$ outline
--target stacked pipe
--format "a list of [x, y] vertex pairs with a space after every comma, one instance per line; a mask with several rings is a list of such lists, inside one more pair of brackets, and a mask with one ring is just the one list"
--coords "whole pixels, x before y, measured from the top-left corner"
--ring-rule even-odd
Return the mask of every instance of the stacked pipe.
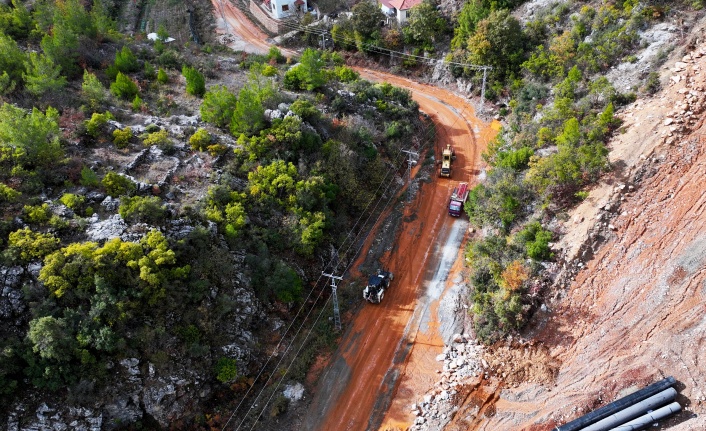
[[669, 416], [681, 410], [681, 406], [674, 400], [677, 394], [676, 390], [671, 387], [677, 382], [671, 376], [587, 414], [556, 429], [555, 431], [634, 431], [641, 430], [653, 423]]

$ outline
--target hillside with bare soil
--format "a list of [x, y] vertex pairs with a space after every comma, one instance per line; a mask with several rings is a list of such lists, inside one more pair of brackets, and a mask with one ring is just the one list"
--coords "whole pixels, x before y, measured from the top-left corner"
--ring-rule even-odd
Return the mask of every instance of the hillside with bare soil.
[[585, 202], [571, 213], [563, 227], [568, 234], [558, 246], [566, 251], [564, 265], [565, 287], [558, 286], [544, 313], [539, 312], [526, 335], [547, 350], [552, 360], [560, 362], [554, 382], [541, 384], [504, 379], [521, 361], [507, 361], [487, 364], [490, 378], [459, 401], [459, 411], [445, 429], [512, 430], [549, 430], [643, 386], [670, 375], [677, 379], [682, 412], [654, 429], [687, 430], [706, 430], [706, 391], [704, 379], [706, 364], [701, 360], [705, 338], [704, 301], [706, 297], [706, 198], [703, 182], [706, 166], [703, 114], [706, 88], [706, 46], [701, 22], [681, 51], [676, 51], [662, 71], [663, 90], [650, 99], [640, 100], [620, 114], [624, 122], [621, 132], [611, 143], [611, 163], [620, 169], [596, 188]]

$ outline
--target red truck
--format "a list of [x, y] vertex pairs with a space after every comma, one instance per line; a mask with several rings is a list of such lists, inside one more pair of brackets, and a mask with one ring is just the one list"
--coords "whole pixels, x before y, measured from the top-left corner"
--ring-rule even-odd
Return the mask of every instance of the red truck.
[[459, 217], [462, 213], [464, 204], [468, 198], [469, 192], [468, 183], [460, 183], [454, 190], [451, 196], [448, 211], [450, 216]]

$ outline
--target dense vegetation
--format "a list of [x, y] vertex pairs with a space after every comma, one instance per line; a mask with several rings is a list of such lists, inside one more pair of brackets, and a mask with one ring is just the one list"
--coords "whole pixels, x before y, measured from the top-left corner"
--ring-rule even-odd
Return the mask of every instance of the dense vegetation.
[[[113, 378], [111, 368], [122, 359], [136, 357], [166, 371], [188, 357], [188, 367], [209, 371], [212, 381], [232, 384], [249, 366], [223, 354], [222, 346], [228, 342], [228, 325], [237, 311], [233, 280], [244, 278], [261, 302], [286, 321], [289, 309], [300, 302], [333, 246], [338, 246], [372, 199], [380, 198], [388, 172], [399, 169], [401, 144], [420, 143], [418, 131], [424, 129], [409, 93], [389, 85], [361, 81], [336, 53], [306, 50], [294, 68], [275, 47], [266, 56], [238, 56], [238, 65], [246, 76], [235, 89], [209, 83], [213, 76], [212, 47], [178, 49], [167, 45], [164, 27], [154, 44], [124, 37], [115, 31], [114, 3], [97, 0], [88, 6], [78, 0], [34, 2], [31, 12], [18, 0], [0, 7], [0, 165], [0, 270], [21, 269], [21, 284], [17, 287], [25, 310], [0, 330], [0, 397], [8, 403], [25, 389], [68, 390], [74, 401], [85, 399]], [[166, 200], [164, 191], [155, 186], [145, 188], [114, 167], [90, 161], [91, 152], [99, 147], [123, 156], [136, 154], [145, 147], [156, 147], [167, 156], [196, 151], [219, 167], [202, 199], [183, 206]], [[189, 112], [179, 101], [196, 106], [203, 122], [178, 136], [154, 124], [129, 126], [133, 113], [160, 115]], [[132, 238], [87, 241], [88, 224], [117, 215], [131, 226]], [[235, 273], [235, 256], [244, 256], [245, 277]], [[99, 203], [106, 195], [120, 201], [112, 211]], [[318, 328], [323, 343], [330, 343], [328, 322]], [[295, 368], [302, 372], [314, 356], [305, 353], [306, 360]], [[181, 235], [173, 234], [172, 226], [189, 226]]]

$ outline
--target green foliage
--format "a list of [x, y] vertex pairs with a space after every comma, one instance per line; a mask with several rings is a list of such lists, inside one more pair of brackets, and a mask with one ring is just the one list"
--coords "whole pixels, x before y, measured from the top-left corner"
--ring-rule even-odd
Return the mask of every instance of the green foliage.
[[82, 186], [91, 187], [97, 187], [100, 183], [99, 179], [96, 173], [92, 169], [87, 166], [84, 166], [81, 171], [80, 176], [81, 174], [80, 183]]
[[[376, 3], [366, 2], [360, 2], [352, 8], [352, 18], [351, 18], [353, 29], [357, 38], [360, 38], [360, 43], [367, 43], [375, 40], [379, 34], [381, 24], [386, 19], [380, 8]], [[362, 46], [358, 46], [358, 50], [363, 51]]]
[[309, 101], [303, 98], [298, 98], [290, 105], [290, 110], [299, 116], [304, 120], [309, 122], [314, 121], [320, 118], [321, 112]]
[[235, 360], [230, 358], [223, 357], [218, 360], [216, 367], [216, 379], [223, 383], [227, 383], [232, 381], [236, 379], [238, 375], [237, 370], [237, 364]]
[[275, 67], [271, 65], [267, 65], [263, 68], [262, 73], [262, 75], [266, 77], [273, 77], [277, 75], [279, 70]]
[[283, 204], [295, 190], [298, 173], [297, 168], [291, 163], [287, 163], [282, 160], [277, 160], [266, 166], [259, 166], [253, 171], [248, 174], [249, 188], [249, 192], [255, 199], [273, 200]]
[[26, 215], [28, 223], [37, 224], [41, 224], [45, 223], [50, 219], [51, 213], [48, 204], [45, 204], [33, 206], [29, 205], [25, 205], [22, 212]]
[[35, 172], [46, 180], [56, 173], [57, 167], [65, 157], [59, 141], [58, 112], [49, 106], [44, 114], [35, 107], [29, 113], [10, 104], [3, 104], [0, 108], [0, 163], [3, 158], [3, 150], [10, 156], [12, 166], [6, 172], [13, 170], [18, 176], [22, 172]]
[[235, 135], [245, 134], [246, 135], [252, 135], [261, 130], [264, 126], [264, 107], [256, 92], [247, 86], [242, 88], [239, 93], [237, 102], [234, 109], [230, 124], [230, 130]]
[[114, 197], [125, 196], [129, 196], [135, 193], [138, 187], [128, 178], [113, 172], [108, 172], [104, 177], [101, 182], [110, 196]]
[[96, 110], [104, 104], [106, 100], [106, 90], [95, 75], [85, 70], [84, 72], [82, 86], [82, 96], [84, 100], [88, 105], [90, 109]]
[[505, 232], [509, 231], [514, 222], [524, 214], [524, 209], [531, 196], [527, 186], [517, 172], [511, 169], [497, 167], [489, 172], [487, 184], [480, 184], [471, 190], [468, 200], [465, 205], [465, 209], [471, 221], [479, 227], [487, 225], [500, 228]]
[[48, 233], [46, 234], [35, 232], [26, 227], [9, 234], [7, 252], [20, 261], [26, 263], [36, 259], [41, 259], [55, 250], [59, 247], [60, 240], [53, 235]]
[[283, 63], [286, 59], [285, 57], [277, 47], [273, 45], [273, 46], [270, 47], [268, 52], [267, 57], [268, 62]]
[[143, 143], [146, 146], [150, 146], [155, 145], [159, 148], [164, 151], [169, 151], [173, 147], [173, 143], [168, 134], [166, 130], [163, 129], [158, 131], [150, 133], [144, 138]]
[[21, 193], [6, 185], [4, 183], [0, 183], [0, 203], [9, 202], [13, 202], [17, 200], [21, 195]]
[[250, 269], [254, 287], [256, 291], [263, 300], [267, 298], [286, 303], [300, 301], [303, 287], [302, 281], [295, 271], [284, 262], [271, 255], [267, 247], [264, 243], [258, 243], [254, 254], [246, 255], [246, 263]]
[[465, 2], [458, 16], [458, 23], [454, 30], [454, 37], [451, 43], [451, 47], [455, 49], [464, 48], [467, 44], [470, 37], [474, 34], [477, 23], [487, 17], [490, 13], [490, 6], [481, 0], [470, 0]]
[[532, 149], [528, 147], [523, 147], [517, 150], [505, 152], [499, 152], [497, 155], [496, 167], [513, 169], [517, 171], [521, 171], [527, 168], [530, 160], [534, 153]]
[[120, 51], [116, 52], [114, 63], [115, 68], [120, 72], [125, 74], [137, 72], [140, 68], [137, 58], [126, 44]]
[[656, 72], [650, 72], [645, 82], [644, 89], [647, 94], [654, 94], [658, 92], [661, 88], [661, 84], [659, 78], [659, 74]]
[[32, 96], [39, 96], [50, 91], [55, 91], [62, 88], [66, 85], [66, 78], [60, 75], [61, 70], [48, 56], [30, 52], [25, 67], [27, 73], [23, 73], [22, 76], [25, 83], [25, 88]]
[[169, 34], [164, 23], [160, 23], [160, 24], [157, 31], [157, 37], [163, 42], [164, 42], [169, 38]]
[[410, 9], [407, 24], [403, 29], [403, 33], [406, 39], [416, 44], [424, 47], [433, 50], [432, 44], [438, 36], [443, 35], [447, 29], [447, 25], [446, 21], [431, 0], [426, 0]]
[[302, 90], [313, 91], [321, 87], [326, 84], [325, 63], [321, 57], [321, 53], [308, 47], [302, 54], [299, 64], [291, 68], [285, 73], [284, 80], [284, 86], [289, 89], [296, 90]]
[[337, 66], [334, 70], [335, 75], [337, 79], [341, 82], [346, 82], [344, 83], [356, 81], [359, 77], [359, 73], [348, 67], [344, 66]]
[[191, 146], [194, 150], [205, 151], [210, 144], [212, 140], [211, 136], [207, 130], [203, 128], [200, 128], [190, 137], [189, 142]]
[[212, 86], [205, 95], [202, 103], [200, 107], [201, 116], [203, 121], [210, 123], [222, 128], [231, 123], [237, 102], [237, 98], [224, 86]]
[[32, 344], [32, 348], [34, 352], [39, 354], [41, 358], [54, 360], [60, 362], [66, 362], [71, 359], [73, 352], [76, 347], [76, 340], [70, 336], [70, 332], [67, 327], [67, 322], [62, 318], [55, 318], [51, 316], [45, 316], [40, 318], [30, 321], [28, 335], [28, 339]]
[[159, 197], [153, 196], [146, 197], [136, 196], [122, 198], [119, 212], [122, 218], [129, 223], [142, 222], [155, 225], [164, 221], [167, 211]]
[[144, 108], [144, 104], [142, 99], [138, 96], [140, 95], [135, 95], [135, 96], [131, 104], [132, 110], [136, 112], [140, 112]]
[[185, 65], [182, 68], [182, 74], [186, 80], [186, 90], [187, 94], [193, 95], [198, 97], [202, 97], [206, 91], [205, 84], [205, 80], [203, 75], [199, 71], [194, 68]]
[[85, 197], [77, 195], [70, 193], [64, 193], [60, 199], [61, 204], [62, 203], [72, 210], [77, 211], [84, 205], [85, 201]]
[[165, 84], [169, 82], [169, 78], [166, 72], [163, 68], [160, 67], [157, 74], [157, 81], [161, 84]]
[[519, 244], [524, 247], [526, 252], [529, 257], [535, 260], [550, 260], [553, 256], [548, 244], [552, 239], [552, 233], [542, 228], [542, 227], [538, 221], [533, 222], [529, 223], [520, 231], [515, 236], [515, 241]]
[[489, 65], [493, 67], [492, 73], [498, 80], [503, 81], [509, 76], [518, 72], [522, 63], [526, 45], [526, 37], [518, 20], [511, 15], [507, 10], [492, 11], [489, 16], [478, 23], [476, 30], [472, 37], [468, 40], [469, 62], [473, 64]]
[[25, 55], [14, 40], [4, 34], [0, 33], [0, 70], [3, 71], [4, 82], [0, 94], [11, 92], [18, 84], [22, 82], [22, 76], [25, 72]]
[[16, 40], [21, 39], [25, 39], [29, 34], [34, 25], [33, 23], [32, 16], [23, 2], [19, 0], [12, 0], [11, 5], [0, 5], [0, 32], [12, 37]]
[[150, 63], [145, 61], [144, 66], [144, 74], [145, 78], [149, 80], [153, 80], [157, 78], [158, 77], [158, 73], [155, 67]]
[[107, 111], [102, 114], [95, 112], [92, 115], [90, 120], [86, 120], [85, 123], [86, 132], [94, 138], [98, 137], [100, 133], [104, 132], [106, 126], [109, 120], [115, 119], [109, 111]]
[[110, 89], [111, 93], [117, 97], [121, 98], [125, 100], [130, 100], [134, 98], [138, 93], [139, 89], [136, 83], [129, 77], [120, 72], [116, 76], [115, 82], [110, 85]]
[[123, 129], [117, 129], [113, 131], [113, 142], [117, 148], [125, 148], [133, 137], [133, 133], [131, 127], [126, 127]]

